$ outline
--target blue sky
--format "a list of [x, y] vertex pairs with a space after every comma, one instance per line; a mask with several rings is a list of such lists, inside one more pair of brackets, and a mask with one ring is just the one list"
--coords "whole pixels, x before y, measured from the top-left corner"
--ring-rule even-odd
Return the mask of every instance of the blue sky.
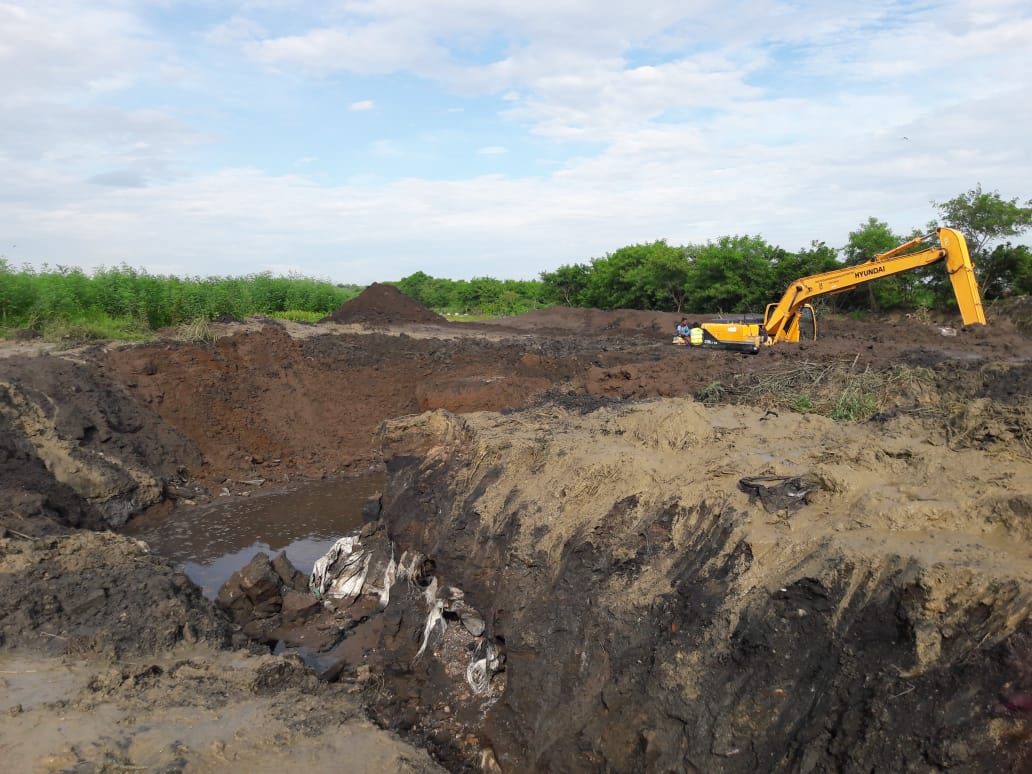
[[790, 251], [820, 240], [837, 248], [871, 215], [902, 233], [923, 226], [936, 215], [933, 205], [980, 185], [1007, 198], [1032, 196], [1032, 6], [1023, 0], [816, 2], [648, 0], [634, 4], [601, 0], [326, 0], [322, 2], [114, 0], [86, 2], [0, 0], [0, 253], [13, 265], [111, 266], [123, 263], [158, 274], [197, 275], [295, 272], [347, 283], [395, 280], [419, 270], [440, 277], [533, 278], [562, 264], [585, 262], [629, 244], [663, 239], [680, 244], [754, 233]]

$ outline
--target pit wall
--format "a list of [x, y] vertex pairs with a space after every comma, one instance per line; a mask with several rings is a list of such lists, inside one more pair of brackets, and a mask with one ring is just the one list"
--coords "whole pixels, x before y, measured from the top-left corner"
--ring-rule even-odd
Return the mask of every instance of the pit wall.
[[0, 514], [21, 520], [23, 532], [42, 528], [33, 517], [42, 516], [57, 523], [94, 529], [107, 529], [121, 527], [132, 515], [164, 500], [168, 485], [202, 464], [198, 450], [154, 413], [136, 402], [124, 388], [95, 365], [59, 357], [6, 357], [0, 384], [0, 490], [7, 507]]
[[[972, 458], [915, 440], [915, 426], [873, 436], [871, 428], [843, 428], [815, 417], [760, 423], [760, 413], [745, 408], [711, 413], [689, 400], [668, 400], [577, 416], [552, 408], [510, 415], [429, 413], [384, 423], [380, 433], [388, 469], [383, 518], [396, 545], [428, 554], [443, 582], [460, 586], [488, 623], [486, 636], [506, 649], [505, 692], [486, 716], [481, 733], [492, 758], [506, 771], [1018, 771], [1032, 766], [1029, 715], [1022, 707], [1032, 684], [1032, 634], [1027, 563], [994, 562], [995, 524], [1014, 520], [1029, 495], [992, 487]], [[812, 502], [795, 513], [767, 513], [734, 486], [739, 476], [757, 472], [755, 454], [787, 446], [795, 438], [791, 459], [762, 472], [810, 472], [823, 486]], [[912, 494], [937, 483], [942, 497], [931, 503]], [[968, 471], [949, 492], [952, 468]], [[898, 465], [902, 446], [912, 451], [908, 466]], [[959, 494], [965, 487], [976, 491], [978, 506]]]

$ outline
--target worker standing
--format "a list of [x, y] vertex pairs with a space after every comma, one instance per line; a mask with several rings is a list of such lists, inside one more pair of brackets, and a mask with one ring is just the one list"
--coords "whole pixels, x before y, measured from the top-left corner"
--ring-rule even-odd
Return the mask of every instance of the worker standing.
[[703, 344], [704, 332], [699, 322], [693, 322], [691, 326], [689, 337], [690, 337], [690, 342], [692, 346], [700, 346]]

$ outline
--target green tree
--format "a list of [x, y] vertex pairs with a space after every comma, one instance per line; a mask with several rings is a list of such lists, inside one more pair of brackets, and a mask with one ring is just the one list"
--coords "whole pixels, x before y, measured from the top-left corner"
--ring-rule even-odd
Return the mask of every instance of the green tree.
[[626, 246], [602, 258], [593, 260], [586, 287], [581, 295], [583, 304], [602, 309], [626, 308], [631, 309], [654, 309], [672, 305], [664, 299], [669, 296], [670, 287], [660, 287], [660, 282], [669, 282], [671, 274], [660, 268], [681, 261], [687, 266], [687, 259], [682, 248], [672, 247], [662, 240], [651, 243]]
[[[867, 222], [849, 234], [849, 241], [842, 251], [845, 257], [845, 265], [853, 265], [867, 261], [879, 254], [889, 251], [904, 241], [894, 234], [887, 224], [873, 217], [869, 217]], [[869, 308], [876, 312], [885, 307], [898, 306], [904, 298], [898, 275], [869, 282], [864, 286], [843, 296], [842, 303], [848, 308], [862, 308], [864, 304], [861, 299], [866, 298]]]
[[423, 305], [429, 307], [428, 298], [429, 294], [428, 291], [434, 280], [434, 278], [422, 271], [418, 271], [394, 283], [395, 287], [402, 293]]
[[593, 259], [587, 286], [583, 293], [583, 300], [587, 306], [602, 309], [631, 308], [645, 309], [649, 299], [642, 297], [636, 285], [634, 273], [644, 262], [647, 254], [647, 245], [634, 245], [623, 247], [604, 257]]
[[542, 300], [560, 304], [566, 306], [576, 306], [580, 305], [582, 295], [588, 285], [591, 268], [584, 264], [562, 265], [553, 272], [541, 272], [540, 277], [544, 287], [544, 296]]
[[986, 298], [996, 298], [1011, 294], [1032, 295], [1032, 251], [1027, 245], [1015, 245], [1008, 242], [997, 246], [980, 261], [983, 279], [979, 289]]
[[[773, 283], [778, 293], [783, 293], [794, 280], [832, 270], [841, 266], [838, 259], [836, 250], [820, 241], [812, 241], [810, 247], [801, 249], [795, 253], [784, 252], [775, 257], [773, 269]], [[772, 297], [771, 301], [778, 300]]]
[[[1009, 292], [1018, 292], [1019, 276], [1023, 266], [1020, 253], [1012, 253], [1010, 258], [1005, 258], [1006, 251], [996, 256], [995, 260], [990, 259], [993, 253], [989, 248], [993, 243], [1005, 238], [1019, 236], [1032, 227], [1032, 198], [1021, 204], [1017, 198], [1007, 200], [1002, 198], [998, 191], [984, 192], [980, 183], [975, 188], [945, 202], [932, 202], [939, 212], [941, 223], [960, 231], [966, 238], [983, 295], [990, 298]], [[940, 224], [932, 222], [933, 227]]]
[[774, 283], [774, 265], [786, 255], [785, 251], [768, 243], [759, 236], [725, 236], [701, 246], [688, 246], [687, 252], [692, 261], [692, 270], [688, 280], [687, 308], [701, 312], [761, 312], [775, 296]]
[[633, 284], [653, 299], [652, 306], [659, 309], [671, 309], [681, 313], [688, 295], [688, 279], [692, 269], [690, 260], [685, 248], [667, 245], [664, 240], [651, 244], [642, 264], [632, 272]]

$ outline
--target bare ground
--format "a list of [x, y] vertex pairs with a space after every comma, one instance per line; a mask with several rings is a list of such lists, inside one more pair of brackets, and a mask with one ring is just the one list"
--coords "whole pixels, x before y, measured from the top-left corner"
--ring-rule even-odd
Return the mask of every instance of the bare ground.
[[[29, 769], [83, 771], [145, 766], [160, 770], [263, 769], [303, 760], [312, 771], [333, 770], [354, 750], [367, 767], [426, 769], [430, 760], [361, 720], [361, 703], [381, 724], [430, 749], [449, 769], [677, 771], [1028, 770], [1032, 721], [1032, 347], [1020, 306], [993, 311], [987, 329], [957, 329], [949, 319], [826, 320], [819, 343], [777, 346], [754, 356], [691, 351], [668, 344], [676, 315], [557, 309], [491, 324], [443, 323], [379, 290], [316, 326], [253, 320], [217, 325], [218, 341], [95, 346], [66, 352], [6, 344], [0, 362], [0, 675], [6, 686], [0, 753]], [[169, 515], [260, 478], [266, 487], [387, 466], [381, 521], [397, 549], [423, 552], [440, 584], [460, 587], [487, 624], [478, 641], [450, 624], [425, 659], [414, 660], [426, 614], [420, 595], [398, 586], [395, 604], [362, 624], [373, 670], [356, 681], [357, 654], [330, 685], [294, 660], [246, 654], [261, 649], [182, 575], [130, 539], [103, 532], [144, 511]], [[814, 486], [801, 508], [769, 512], [738, 485], [742, 477], [797, 476]], [[472, 697], [458, 667], [476, 641], [495, 642], [507, 657], [488, 699]], [[870, 421], [834, 421], [816, 413], [848, 408], [842, 396], [875, 401]]]

